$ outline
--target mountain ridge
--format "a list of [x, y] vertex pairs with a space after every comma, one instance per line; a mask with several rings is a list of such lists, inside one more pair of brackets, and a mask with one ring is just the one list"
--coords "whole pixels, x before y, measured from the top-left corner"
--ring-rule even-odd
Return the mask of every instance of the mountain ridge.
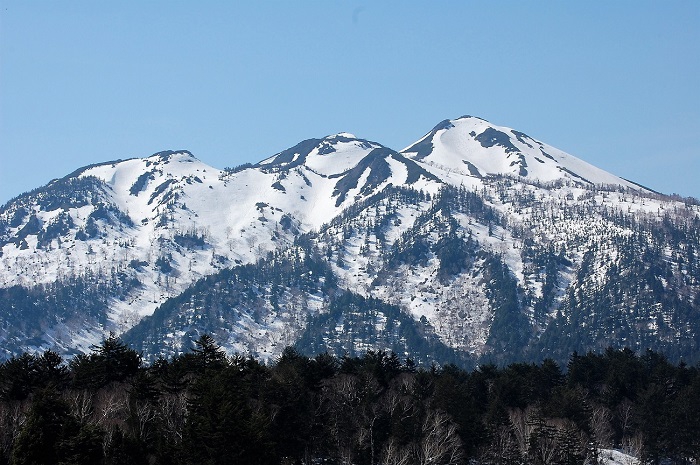
[[[571, 331], [571, 320], [586, 325], [603, 324], [581, 315], [604, 311], [591, 308], [575, 291], [585, 288], [599, 307], [609, 300], [617, 313], [609, 317], [621, 322], [637, 345], [674, 332], [683, 342], [679, 353], [698, 354], [692, 343], [697, 334], [700, 297], [697, 250], [700, 209], [696, 202], [665, 196], [618, 177], [521, 133], [471, 116], [442, 122], [401, 152], [346, 133], [306, 140], [257, 163], [220, 170], [207, 165], [185, 150], [159, 152], [148, 157], [90, 165], [14, 199], [0, 209], [0, 315], [5, 354], [51, 347], [66, 353], [84, 352], [108, 330], [152, 341], [142, 349], [149, 358], [159, 350], [181, 351], [202, 330], [220, 333], [227, 349], [273, 358], [283, 341], [325, 341], [329, 350], [340, 350], [339, 333], [321, 319], [333, 314], [338, 325], [376, 312], [379, 323], [363, 337], [396, 347], [426, 362], [431, 359], [422, 342], [402, 343], [379, 326], [398, 324], [396, 311], [414, 321], [426, 339], [434, 337], [465, 364], [488, 356], [505, 360], [518, 353], [532, 357], [556, 353], [564, 330]], [[312, 262], [324, 262], [338, 288], [312, 294], [266, 260], [300, 249], [284, 269], [313, 274]], [[215, 287], [232, 285], [230, 279], [217, 276], [255, 266], [248, 283], [258, 293], [234, 302], [203, 288], [202, 300], [190, 291], [204, 281]], [[608, 262], [631, 269], [655, 292], [628, 296], [615, 284]], [[337, 293], [352, 292], [351, 302], [375, 302], [375, 309], [359, 309], [351, 315], [334, 306]], [[179, 327], [157, 328], [147, 335], [142, 326], [165, 307], [171, 314], [161, 319]], [[576, 343], [581, 350], [606, 338], [598, 329]], [[198, 306], [166, 305], [189, 292]], [[229, 309], [205, 323], [207, 304]], [[623, 312], [622, 301], [639, 308], [634, 319]], [[618, 247], [636, 246], [639, 256], [616, 252]], [[229, 325], [233, 314], [248, 321], [237, 329]], [[63, 303], [43, 297], [49, 293], [66, 296]], [[308, 324], [325, 334], [309, 334]], [[295, 310], [280, 310], [281, 301]], [[655, 271], [644, 279], [645, 267]]]

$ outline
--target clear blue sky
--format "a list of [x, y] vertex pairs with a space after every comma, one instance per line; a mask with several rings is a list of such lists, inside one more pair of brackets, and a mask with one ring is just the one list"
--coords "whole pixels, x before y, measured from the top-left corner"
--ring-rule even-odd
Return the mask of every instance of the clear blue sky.
[[346, 131], [400, 150], [422, 136], [441, 120], [471, 114], [519, 130], [621, 176], [663, 192], [700, 197], [700, 1], [614, 1], [574, 2], [552, 1], [278, 1], [46, 1], [0, 0], [0, 203], [89, 163], [148, 155], [164, 149], [188, 149], [203, 161], [218, 168], [259, 161], [302, 140]]

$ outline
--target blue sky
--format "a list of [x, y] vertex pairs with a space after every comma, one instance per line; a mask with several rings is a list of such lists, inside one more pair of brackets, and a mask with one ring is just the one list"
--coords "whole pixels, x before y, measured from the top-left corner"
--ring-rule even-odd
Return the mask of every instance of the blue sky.
[[188, 149], [203, 161], [218, 168], [259, 161], [304, 139], [346, 131], [400, 150], [418, 139], [443, 119], [469, 114], [519, 130], [618, 175], [665, 193], [700, 196], [700, 1], [533, 2], [511, 1], [297, 1], [261, 2], [195, 1], [50, 1], [0, 0], [0, 203], [89, 163], [149, 155], [165, 149]]

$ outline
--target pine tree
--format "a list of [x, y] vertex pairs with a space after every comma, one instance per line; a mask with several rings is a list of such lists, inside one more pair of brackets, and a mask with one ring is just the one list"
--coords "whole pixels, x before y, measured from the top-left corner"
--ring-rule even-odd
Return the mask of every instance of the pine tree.
[[199, 339], [195, 341], [195, 347], [193, 351], [196, 366], [202, 371], [209, 369], [220, 369], [227, 364], [227, 358], [225, 353], [209, 334], [203, 334]]
[[69, 415], [68, 405], [54, 392], [49, 390], [38, 391], [34, 398], [26, 422], [20, 432], [13, 449], [10, 465], [34, 465], [59, 463], [62, 458], [60, 445], [74, 426], [75, 422]]
[[103, 340], [99, 346], [94, 346], [92, 352], [88, 355], [80, 354], [70, 361], [70, 367], [74, 374], [73, 383], [75, 387], [84, 388], [88, 387], [97, 388], [112, 382], [120, 382], [135, 375], [138, 371], [142, 363], [140, 355], [123, 342], [111, 332], [109, 337]]

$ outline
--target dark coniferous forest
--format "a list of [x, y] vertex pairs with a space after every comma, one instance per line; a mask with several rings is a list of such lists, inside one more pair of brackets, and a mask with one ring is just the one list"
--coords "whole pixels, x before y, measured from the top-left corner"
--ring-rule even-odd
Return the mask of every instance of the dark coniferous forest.
[[208, 334], [200, 337], [190, 352], [144, 365], [139, 354], [113, 335], [85, 355], [79, 355], [68, 362], [52, 351], [16, 356], [0, 364], [0, 464], [424, 464], [595, 464], [600, 448], [618, 448], [649, 463], [696, 463], [700, 458], [700, 367], [670, 363], [664, 356], [651, 350], [639, 354], [627, 349], [609, 349], [601, 353], [572, 354], [564, 367], [549, 359], [538, 364], [482, 365], [470, 372], [453, 365], [424, 367], [390, 352], [368, 351], [360, 356], [335, 357], [324, 353], [310, 357], [289, 346], [274, 364], [266, 365], [255, 359], [227, 355]]

